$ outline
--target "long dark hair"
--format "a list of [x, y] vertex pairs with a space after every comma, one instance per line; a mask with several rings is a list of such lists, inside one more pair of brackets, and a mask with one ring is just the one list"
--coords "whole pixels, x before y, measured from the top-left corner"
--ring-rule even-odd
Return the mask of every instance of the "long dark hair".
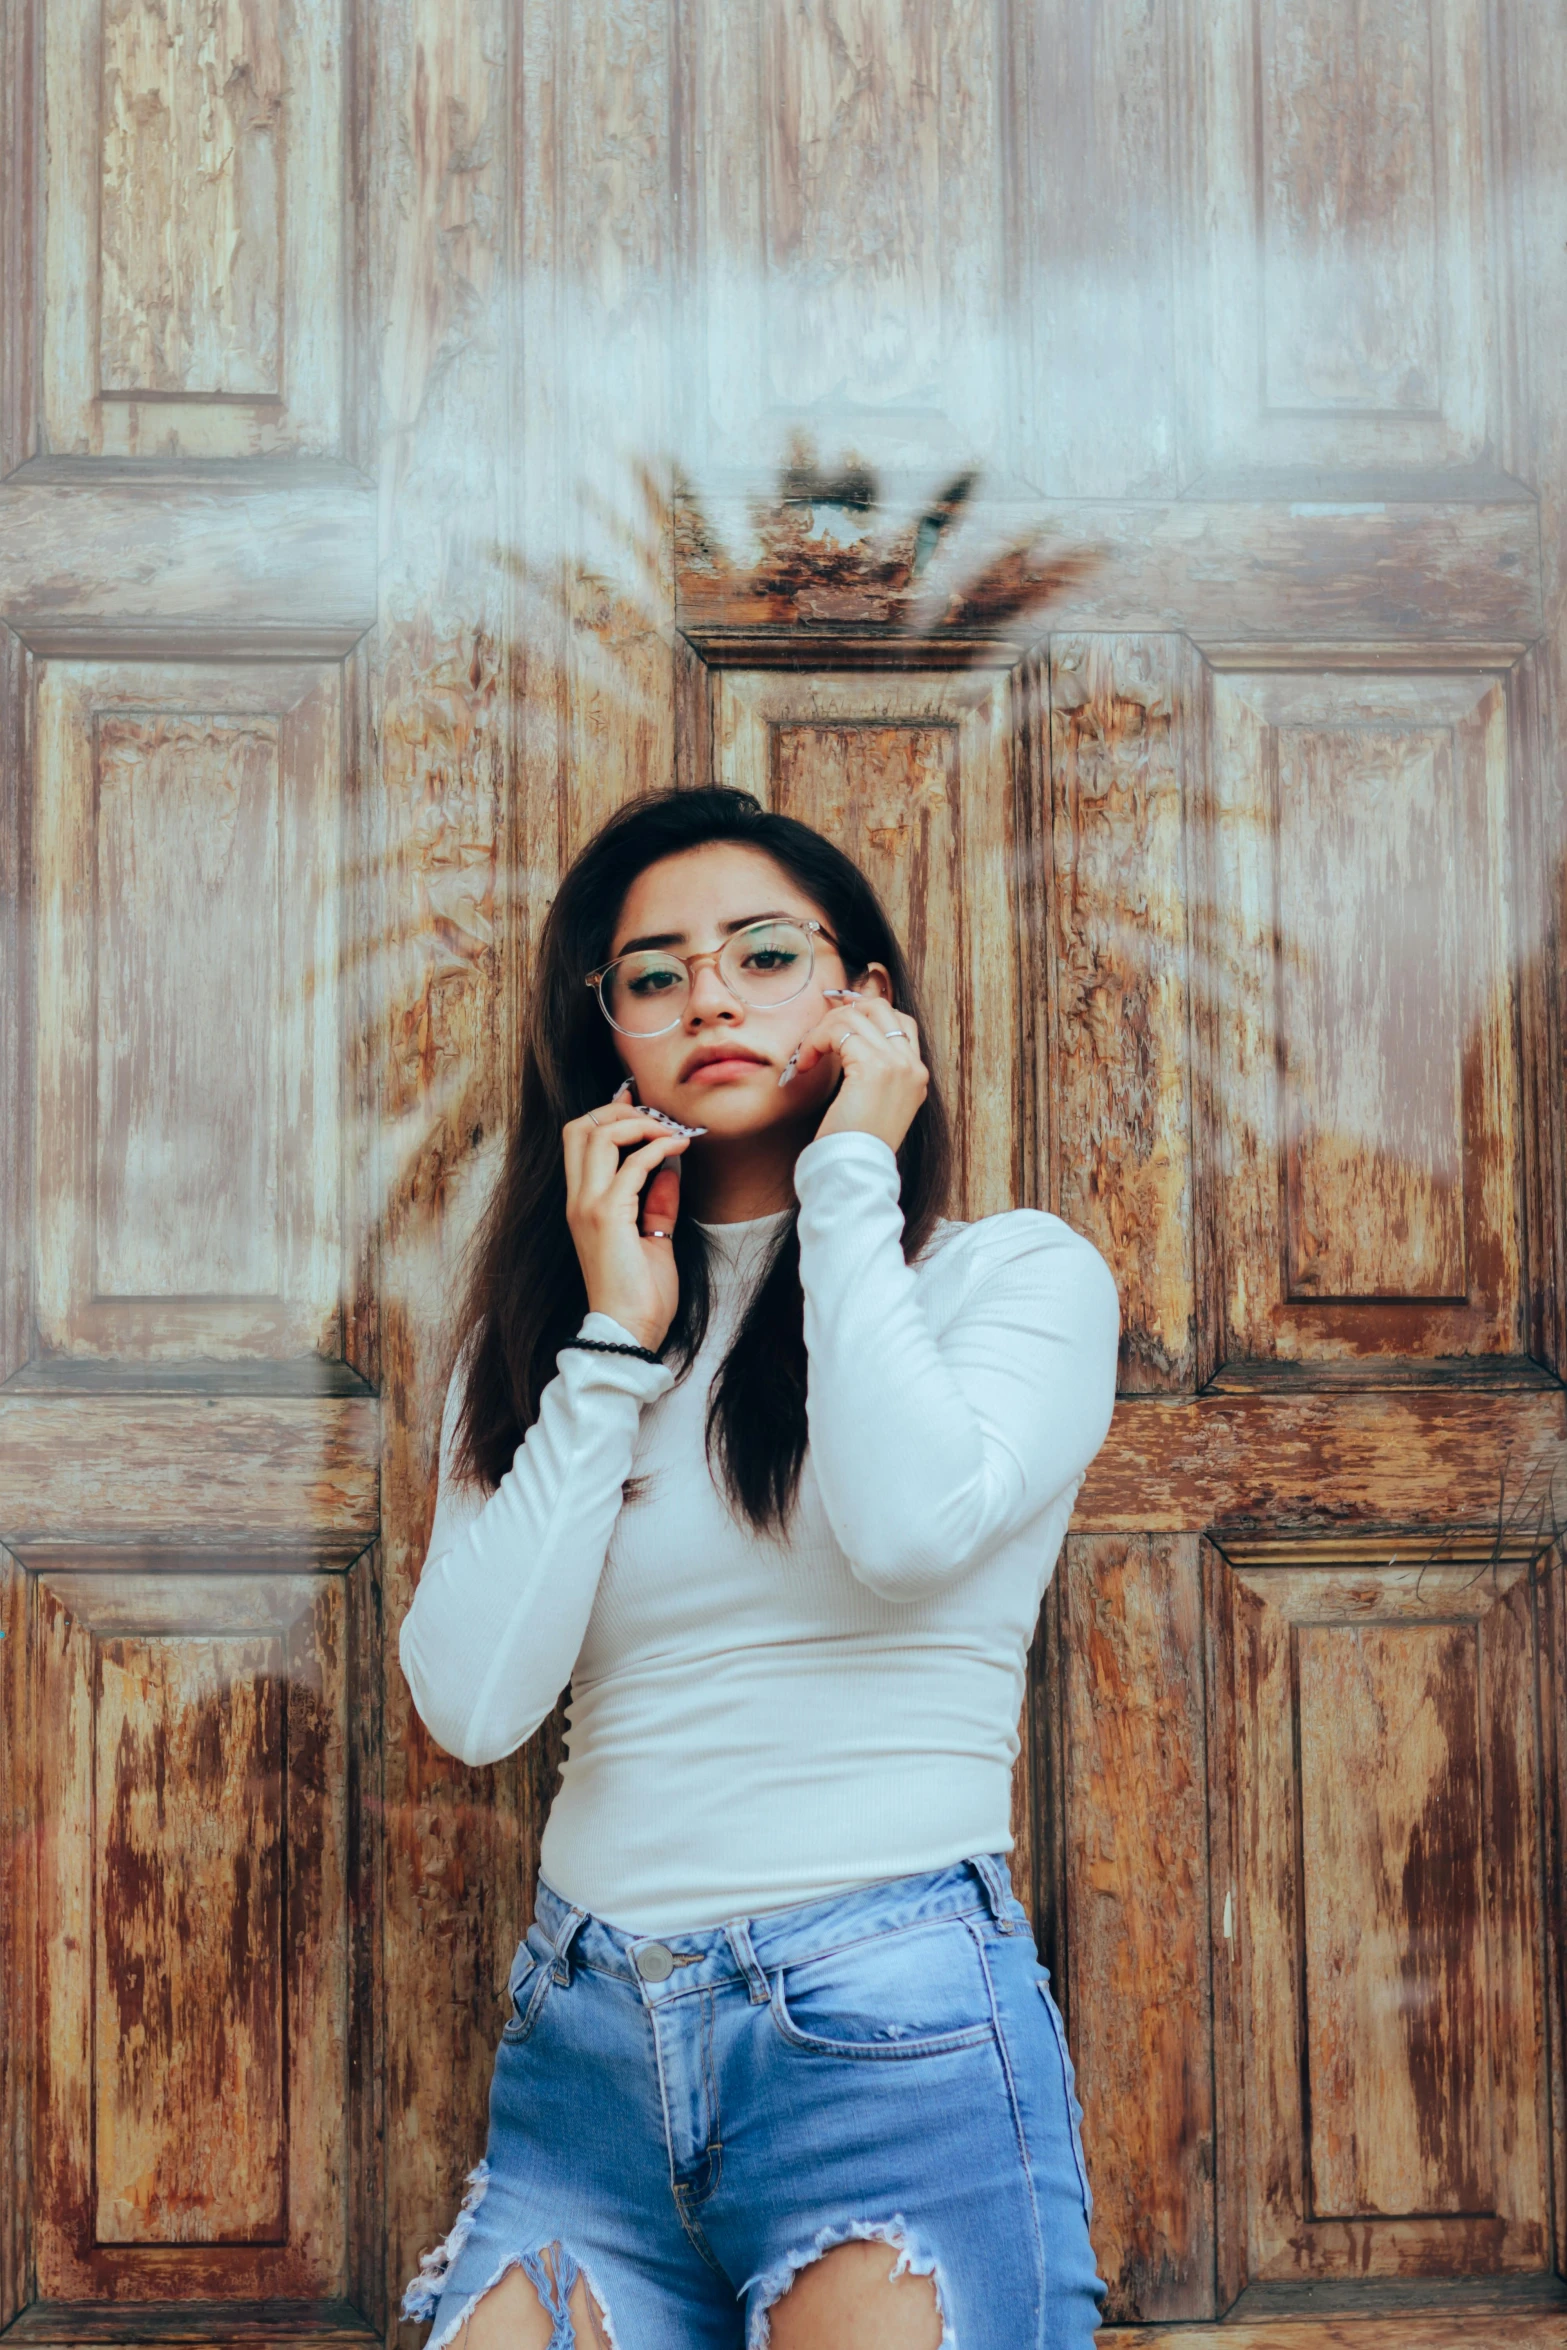
[[[627, 892], [641, 872], [662, 859], [717, 842], [735, 842], [770, 856], [823, 912], [851, 976], [877, 961], [888, 971], [897, 1004], [925, 1027], [902, 949], [870, 883], [843, 851], [802, 822], [766, 810], [744, 791], [718, 788], [651, 792], [623, 806], [588, 843], [564, 877], [545, 923], [526, 1022], [520, 1098], [501, 1177], [472, 1244], [471, 1270], [457, 1324], [457, 1351], [470, 1350], [456, 1449], [457, 1470], [491, 1491], [501, 1480], [586, 1309], [586, 1290], [567, 1224], [561, 1127], [609, 1098], [623, 1076], [611, 1032], [583, 978], [606, 958]], [[807, 1441], [807, 1371], [797, 1229], [790, 1216], [712, 1387], [707, 1416], [707, 1451], [733, 1507], [760, 1531], [782, 1531], [792, 1510]], [[898, 1155], [906, 1259], [924, 1247], [945, 1207], [952, 1169], [949, 1126], [934, 1077]], [[677, 1369], [688, 1369], [705, 1335], [711, 1303], [706, 1239], [688, 1214], [674, 1226], [681, 1301], [666, 1346]]]

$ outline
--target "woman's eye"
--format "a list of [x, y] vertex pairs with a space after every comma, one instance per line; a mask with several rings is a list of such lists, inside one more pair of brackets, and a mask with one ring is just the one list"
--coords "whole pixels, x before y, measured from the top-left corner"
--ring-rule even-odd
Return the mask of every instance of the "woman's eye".
[[667, 990], [679, 984], [681, 974], [669, 969], [656, 969], [631, 976], [626, 983], [628, 991], [635, 996], [644, 997]]
[[798, 960], [797, 954], [790, 950], [779, 948], [760, 948], [751, 951], [744, 959], [744, 968], [749, 971], [766, 974], [788, 969]]

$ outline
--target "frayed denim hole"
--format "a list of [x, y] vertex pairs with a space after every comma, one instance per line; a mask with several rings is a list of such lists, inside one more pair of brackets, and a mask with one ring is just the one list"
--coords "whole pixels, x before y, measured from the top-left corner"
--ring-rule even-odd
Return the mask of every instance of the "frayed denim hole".
[[901, 2213], [885, 2221], [857, 2221], [818, 2230], [810, 2245], [790, 2251], [773, 2268], [750, 2280], [741, 2288], [742, 2296], [754, 2295], [747, 2333], [747, 2350], [770, 2350], [772, 2335], [770, 2313], [803, 2271], [815, 2265], [825, 2254], [851, 2241], [882, 2242], [898, 2253], [889, 2274], [889, 2282], [904, 2274], [931, 2278], [941, 2330], [941, 2350], [958, 2350], [958, 2338], [953, 2330], [936, 2257], [926, 2252], [911, 2236]]
[[447, 2350], [480, 2306], [513, 2269], [520, 2269], [532, 2286], [553, 2328], [546, 2350], [588, 2350], [580, 2342], [569, 2306], [570, 2297], [580, 2275], [595, 2306], [597, 2330], [611, 2350], [620, 2350], [605, 2298], [591, 2274], [563, 2245], [556, 2245], [542, 2251], [507, 2254], [483, 2286], [470, 2295], [462, 2306], [425, 2345], [425, 2350]]

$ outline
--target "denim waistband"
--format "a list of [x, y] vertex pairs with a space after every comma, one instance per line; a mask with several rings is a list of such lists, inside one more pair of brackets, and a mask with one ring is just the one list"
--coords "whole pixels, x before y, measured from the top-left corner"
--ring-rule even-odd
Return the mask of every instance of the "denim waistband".
[[[745, 1980], [755, 2001], [770, 1996], [764, 1970], [818, 1958], [892, 1929], [985, 1911], [1004, 1934], [1028, 1927], [1027, 1914], [1012, 1894], [1006, 1861], [1002, 1855], [978, 1855], [938, 1871], [883, 1880], [822, 1900], [734, 1919], [718, 1926], [657, 1935], [628, 1933], [569, 1903], [541, 1877], [535, 1904], [534, 1953], [544, 1959], [536, 1937], [542, 1934], [556, 1982], [568, 1982], [574, 1964], [627, 1980], [645, 1997], [666, 1999]], [[637, 1954], [660, 1946], [674, 1962], [666, 1975], [653, 1980], [637, 1963]]]

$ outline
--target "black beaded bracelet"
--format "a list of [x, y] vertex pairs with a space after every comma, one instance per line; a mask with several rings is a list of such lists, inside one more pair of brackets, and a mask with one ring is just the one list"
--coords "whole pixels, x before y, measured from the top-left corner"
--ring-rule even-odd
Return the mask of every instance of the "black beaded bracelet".
[[578, 1338], [566, 1343], [580, 1350], [632, 1357], [662, 1367], [662, 1359], [660, 1355], [648, 1349], [629, 1343], [599, 1341]]

